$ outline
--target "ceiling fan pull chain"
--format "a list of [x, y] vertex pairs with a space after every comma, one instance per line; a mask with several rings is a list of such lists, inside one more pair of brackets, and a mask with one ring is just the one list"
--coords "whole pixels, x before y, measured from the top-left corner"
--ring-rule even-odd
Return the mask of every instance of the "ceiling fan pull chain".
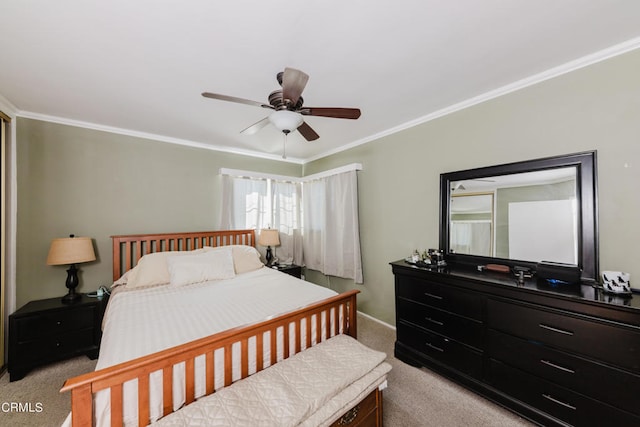
[[285, 159], [286, 159], [286, 145], [288, 132], [283, 132], [283, 151], [282, 158]]

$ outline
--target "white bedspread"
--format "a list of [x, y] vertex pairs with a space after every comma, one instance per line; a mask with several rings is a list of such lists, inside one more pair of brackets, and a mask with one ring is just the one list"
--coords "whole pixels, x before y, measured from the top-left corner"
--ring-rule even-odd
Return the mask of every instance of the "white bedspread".
[[[97, 370], [178, 345], [235, 327], [261, 321], [335, 295], [334, 291], [298, 279], [268, 268], [260, 269], [239, 275], [232, 279], [177, 287], [163, 286], [145, 289], [116, 292], [110, 299], [104, 322], [104, 328]], [[110, 426], [109, 392], [99, 392], [95, 398], [94, 407], [95, 421], [98, 426]], [[162, 412], [161, 391], [161, 372], [151, 374], [150, 400], [152, 420], [158, 419]], [[128, 382], [124, 388], [124, 425], [137, 425], [137, 407], [135, 402], [128, 403], [127, 395], [136, 389], [136, 382]], [[204, 380], [199, 380], [204, 374], [204, 361], [202, 357], [196, 360], [196, 396], [204, 395]], [[216, 388], [223, 379], [221, 362], [223, 355], [216, 351]], [[178, 408], [185, 402], [184, 393], [174, 386], [174, 407]], [[174, 369], [174, 384], [184, 383], [184, 369]], [[250, 366], [250, 373], [255, 371], [255, 363]], [[256, 351], [250, 347], [250, 355]], [[265, 356], [265, 367], [269, 364]]]

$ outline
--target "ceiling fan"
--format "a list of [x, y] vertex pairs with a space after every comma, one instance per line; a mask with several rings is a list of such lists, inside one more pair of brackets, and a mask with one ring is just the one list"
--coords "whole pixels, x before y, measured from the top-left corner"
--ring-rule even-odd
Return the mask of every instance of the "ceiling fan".
[[268, 98], [268, 104], [236, 97], [207, 92], [203, 92], [202, 96], [210, 98], [261, 107], [274, 110], [270, 115], [241, 131], [244, 134], [253, 134], [270, 123], [286, 135], [297, 129], [307, 141], [313, 141], [319, 138], [318, 134], [305, 122], [303, 116], [316, 116], [347, 119], [358, 119], [362, 113], [356, 108], [321, 108], [304, 106], [301, 94], [307, 83], [309, 76], [300, 70], [290, 68], [286, 68], [277, 74], [277, 80], [282, 88], [271, 92]]

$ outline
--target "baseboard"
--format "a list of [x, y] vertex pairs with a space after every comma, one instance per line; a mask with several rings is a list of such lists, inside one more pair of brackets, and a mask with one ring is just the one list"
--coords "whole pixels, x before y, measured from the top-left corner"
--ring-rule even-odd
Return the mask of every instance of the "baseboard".
[[392, 325], [378, 319], [369, 315], [358, 310], [358, 314], [359, 314], [367, 318], [391, 329], [395, 331], [396, 329], [396, 327]]

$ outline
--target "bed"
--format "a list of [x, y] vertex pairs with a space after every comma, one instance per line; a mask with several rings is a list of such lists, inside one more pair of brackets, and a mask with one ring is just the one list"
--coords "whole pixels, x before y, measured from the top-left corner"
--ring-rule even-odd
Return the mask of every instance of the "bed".
[[[96, 371], [67, 380], [60, 392], [71, 392], [71, 413], [65, 424], [74, 426], [97, 425], [148, 425], [202, 397], [207, 396], [340, 334], [356, 337], [356, 290], [339, 294], [255, 263], [255, 230], [232, 230], [224, 231], [113, 236], [113, 271], [114, 287], [103, 322], [103, 338]], [[146, 283], [128, 289], [144, 271], [158, 272], [157, 259], [162, 259], [171, 284]], [[218, 264], [214, 273], [198, 272], [205, 281], [188, 282], [204, 260]], [[379, 407], [377, 426], [381, 423], [381, 387], [371, 391]], [[233, 266], [229, 272], [229, 256]]]

